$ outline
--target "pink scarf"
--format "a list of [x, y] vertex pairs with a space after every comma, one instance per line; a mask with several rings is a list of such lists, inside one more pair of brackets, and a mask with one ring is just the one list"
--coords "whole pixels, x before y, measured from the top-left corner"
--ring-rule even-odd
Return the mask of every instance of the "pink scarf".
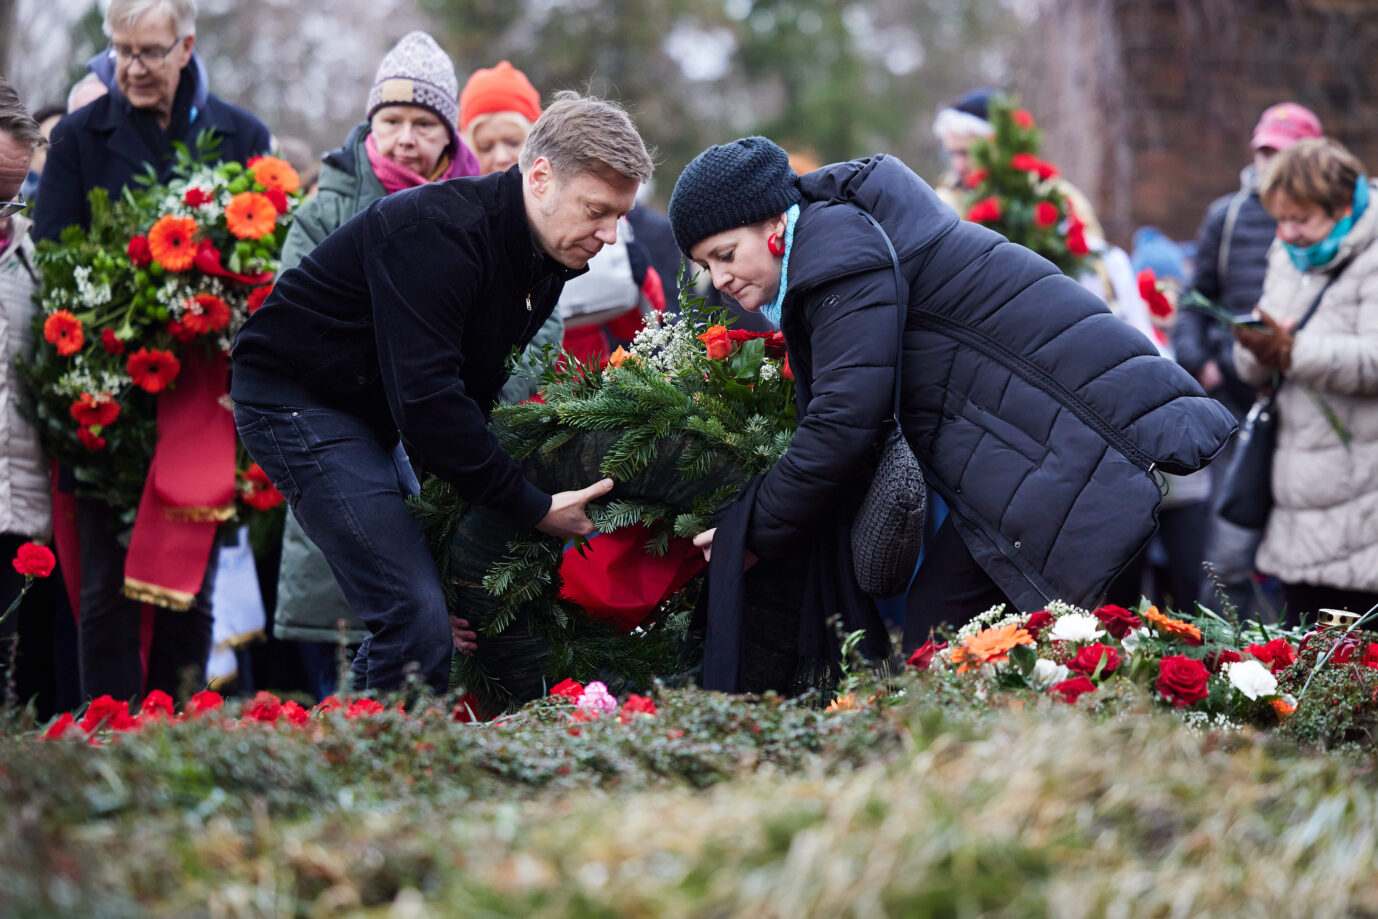
[[448, 165], [442, 163], [437, 169], [441, 174], [427, 178], [386, 158], [379, 151], [371, 132], [366, 139], [366, 149], [371, 166], [387, 194], [441, 180], [478, 174], [476, 156], [460, 141], [458, 145], [459, 155], [449, 160]]

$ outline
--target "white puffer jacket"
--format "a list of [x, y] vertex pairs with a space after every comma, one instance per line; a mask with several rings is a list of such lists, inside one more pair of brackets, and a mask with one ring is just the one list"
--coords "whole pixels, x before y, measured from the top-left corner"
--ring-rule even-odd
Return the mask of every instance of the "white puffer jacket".
[[[1340, 271], [1312, 317], [1296, 336], [1290, 370], [1278, 397], [1278, 427], [1272, 479], [1275, 504], [1256, 560], [1259, 569], [1289, 583], [1378, 592], [1378, 204], [1370, 205], [1343, 240], [1335, 259], [1325, 267], [1299, 273], [1278, 241], [1271, 250], [1260, 308], [1281, 322], [1300, 320], [1333, 272]], [[1234, 355], [1240, 378], [1256, 386], [1266, 385], [1271, 371], [1259, 365], [1250, 352], [1236, 344]], [[1325, 413], [1327, 405], [1353, 437], [1348, 448]]]
[[34, 247], [29, 235], [31, 222], [21, 217], [13, 217], [11, 229], [13, 236], [0, 255], [0, 358], [5, 363], [0, 372], [0, 532], [46, 540], [51, 530], [51, 508], [47, 462], [42, 453], [37, 432], [20, 412], [21, 394], [16, 358], [32, 356], [32, 320], [36, 308], [32, 300], [39, 281], [34, 261]]

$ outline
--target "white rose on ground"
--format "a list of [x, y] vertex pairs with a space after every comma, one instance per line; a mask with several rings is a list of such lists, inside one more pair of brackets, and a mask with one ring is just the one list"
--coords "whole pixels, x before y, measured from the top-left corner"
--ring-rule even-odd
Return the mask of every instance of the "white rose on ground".
[[1090, 642], [1105, 634], [1095, 616], [1087, 614], [1068, 614], [1058, 618], [1054, 624], [1049, 634], [1049, 639], [1053, 641]]
[[1257, 660], [1251, 659], [1226, 664], [1226, 674], [1232, 686], [1251, 700], [1255, 700], [1262, 696], [1270, 696], [1276, 693], [1278, 686], [1278, 681], [1263, 663]]
[[1067, 666], [1040, 657], [1036, 662], [1030, 678], [1032, 686], [1036, 689], [1042, 690], [1068, 678], [1070, 672]]

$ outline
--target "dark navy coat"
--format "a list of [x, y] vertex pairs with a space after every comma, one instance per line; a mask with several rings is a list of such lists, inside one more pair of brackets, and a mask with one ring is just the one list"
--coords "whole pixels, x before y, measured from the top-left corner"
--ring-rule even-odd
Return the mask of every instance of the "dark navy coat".
[[[800, 178], [805, 201], [795, 231], [782, 322], [797, 380], [800, 423], [789, 450], [755, 490], [745, 544], [763, 558], [797, 553], [831, 511], [844, 524], [851, 509], [836, 507], [863, 484], [880, 423], [890, 414], [897, 345], [904, 345], [901, 424], [933, 487], [949, 504], [956, 527], [979, 565], [1022, 610], [1040, 609], [1054, 598], [1089, 607], [1099, 600], [1110, 581], [1151, 540], [1161, 497], [1158, 471], [1184, 473], [1199, 468], [1220, 451], [1235, 427], [1233, 416], [1135, 330], [1112, 315], [1102, 302], [1038, 255], [976, 224], [964, 222], [898, 159], [882, 155], [827, 167]], [[871, 213], [893, 243], [902, 270], [898, 283], [884, 238], [860, 211]], [[905, 331], [900, 339], [899, 302], [906, 306]]]
[[[151, 148], [134, 124], [131, 105], [114, 90], [67, 116], [55, 126], [37, 197], [34, 236], [39, 239], [56, 239], [68, 225], [90, 226], [89, 192], [98, 186], [107, 189], [113, 201], [151, 163], [161, 183], [169, 180], [175, 159]], [[197, 135], [208, 128], [219, 136], [218, 160], [243, 162], [270, 149], [270, 131], [255, 116], [210, 94], [194, 61], [183, 68], [176, 105], [185, 110], [174, 115], [170, 140], [180, 141], [195, 151]]]

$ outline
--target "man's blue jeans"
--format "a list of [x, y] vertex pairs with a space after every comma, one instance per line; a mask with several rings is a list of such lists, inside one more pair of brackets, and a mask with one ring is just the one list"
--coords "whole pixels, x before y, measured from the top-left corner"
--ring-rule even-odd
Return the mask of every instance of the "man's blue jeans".
[[420, 677], [438, 693], [447, 690], [454, 643], [439, 578], [419, 526], [406, 508], [405, 498], [420, 489], [399, 442], [385, 443], [363, 420], [346, 412], [320, 406], [258, 406], [235, 403], [234, 414], [241, 442], [283, 495], [307, 536], [322, 550], [348, 602], [371, 632], [359, 649], [352, 666], [355, 689], [386, 690], [401, 687], [408, 664], [417, 663]]

